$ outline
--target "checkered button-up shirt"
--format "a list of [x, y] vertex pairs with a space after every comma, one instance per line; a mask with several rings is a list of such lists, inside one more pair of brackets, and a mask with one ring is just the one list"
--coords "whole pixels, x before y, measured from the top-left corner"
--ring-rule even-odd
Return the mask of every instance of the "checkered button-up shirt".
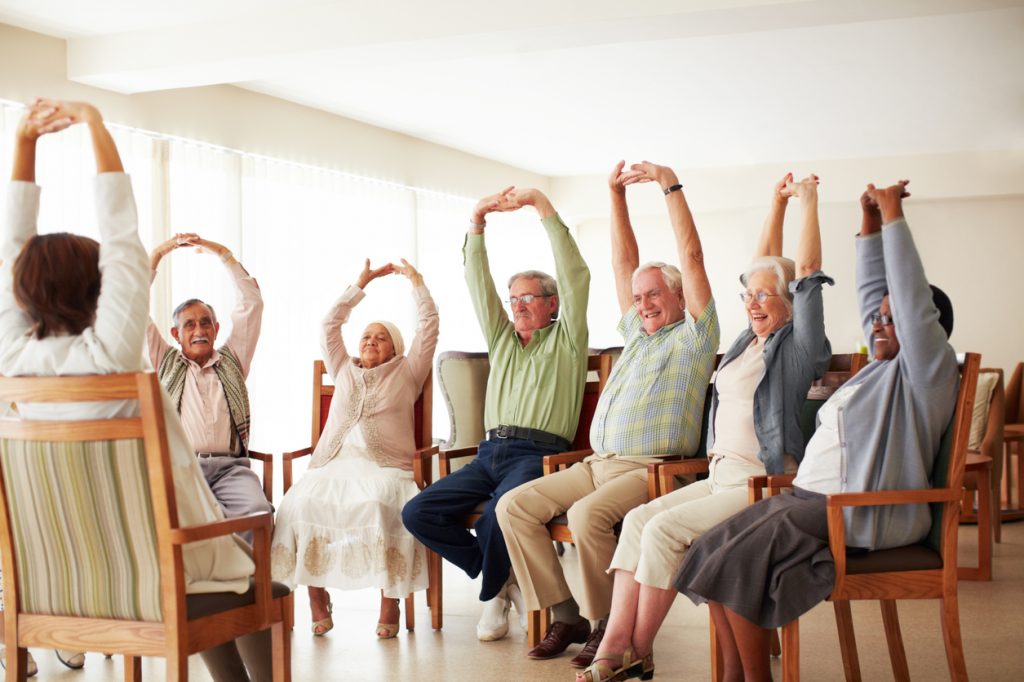
[[714, 301], [710, 300], [696, 321], [687, 312], [681, 321], [668, 325], [649, 336], [643, 329], [641, 320], [634, 307], [624, 315], [617, 328], [626, 340], [623, 353], [615, 365], [599, 400], [591, 426], [590, 441], [595, 453], [613, 453], [621, 457], [648, 457], [658, 455], [692, 455], [699, 447], [704, 401], [720, 339], [720, 329]]

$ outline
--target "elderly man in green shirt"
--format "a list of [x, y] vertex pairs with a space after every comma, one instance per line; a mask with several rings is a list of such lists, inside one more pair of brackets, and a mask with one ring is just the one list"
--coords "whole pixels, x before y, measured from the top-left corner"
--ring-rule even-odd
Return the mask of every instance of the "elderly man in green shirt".
[[[478, 455], [469, 465], [431, 485], [405, 505], [402, 518], [408, 530], [424, 544], [474, 577], [482, 573], [481, 601], [487, 602], [476, 632], [481, 641], [497, 640], [507, 635], [510, 600], [520, 599], [500, 526], [495, 517], [495, 505], [505, 492], [542, 475], [542, 457], [569, 449], [577, 427], [586, 376], [588, 337], [586, 312], [591, 276], [574, 240], [545, 195], [536, 189], [508, 189], [480, 200], [474, 210], [464, 246], [465, 275], [473, 304], [488, 346], [490, 366], [485, 403], [486, 439], [479, 444]], [[543, 272], [533, 270], [514, 274], [509, 281], [510, 320], [492, 279], [483, 240], [486, 214], [517, 210], [525, 205], [535, 207], [552, 246], [558, 282]], [[481, 501], [486, 503], [473, 535], [464, 527], [464, 519]]]
[[[595, 454], [564, 471], [525, 484], [505, 495], [496, 510], [527, 609], [536, 610], [552, 606], [553, 621], [544, 639], [527, 654], [534, 660], [560, 655], [571, 643], [587, 643], [570, 664], [577, 668], [589, 666], [600, 643], [611, 607], [613, 578], [606, 572], [616, 547], [615, 525], [633, 508], [647, 502], [647, 465], [665, 455], [692, 456], [699, 447], [704, 402], [721, 331], [705, 268], [700, 240], [680, 184], [672, 169], [644, 162], [625, 172], [621, 161], [609, 177], [612, 208], [611, 230], [613, 267], [622, 318], [618, 327], [626, 345], [600, 397], [591, 426], [590, 441]], [[639, 263], [639, 252], [626, 205], [625, 186], [639, 182], [657, 182], [664, 193], [682, 270], [662, 262]], [[554, 550], [545, 524], [565, 511], [579, 555], [580, 580], [570, 589]]]

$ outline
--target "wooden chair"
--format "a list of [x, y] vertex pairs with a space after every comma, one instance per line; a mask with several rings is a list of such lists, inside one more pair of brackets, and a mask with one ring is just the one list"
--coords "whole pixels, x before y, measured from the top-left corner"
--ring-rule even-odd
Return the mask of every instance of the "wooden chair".
[[[572, 445], [575, 449], [570, 452], [546, 456], [544, 460], [545, 474], [550, 469], [567, 467], [593, 453], [589, 448], [589, 430], [600, 394], [606, 384], [617, 349], [613, 348], [588, 355], [587, 373], [596, 373], [595, 378], [586, 382], [579, 421]], [[453, 463], [476, 456], [477, 444], [467, 447], [439, 450], [439, 479], [449, 475], [454, 471]], [[529, 612], [528, 617], [528, 638], [532, 646], [539, 642], [540, 612]], [[564, 519], [560, 526], [553, 521], [548, 527], [552, 534], [552, 539], [558, 542], [572, 542], [571, 535]], [[465, 524], [467, 528], [474, 528], [486, 503], [482, 502], [466, 517]], [[443, 353], [450, 359], [478, 360], [481, 354], [468, 354], [450, 355]], [[484, 386], [478, 390], [482, 396], [486, 389], [486, 371], [483, 375]], [[453, 433], [456, 419], [449, 401], [449, 410], [452, 415]], [[480, 405], [481, 427], [482, 431], [482, 401]], [[442, 390], [448, 393], [442, 378]], [[441, 373], [440, 377], [451, 376], [450, 373]]]
[[[313, 360], [312, 395], [311, 446], [282, 454], [282, 475], [283, 493], [287, 493], [293, 482], [293, 463], [296, 459], [313, 454], [328, 417], [335, 386], [323, 382], [327, 372], [324, 362], [320, 360]], [[432, 445], [432, 397], [433, 375], [432, 371], [426, 378], [421, 393], [414, 406], [416, 441], [417, 448], [413, 462], [414, 479], [420, 491], [432, 482], [432, 458], [438, 448]], [[427, 603], [432, 613], [432, 625], [434, 629], [441, 629], [441, 572], [440, 557], [428, 549], [427, 554], [428, 583], [427, 594]], [[405, 601], [405, 620], [407, 630], [412, 631], [415, 625], [415, 608], [414, 595], [410, 594]]]
[[[1005, 399], [1002, 368], [982, 368], [979, 372], [979, 391], [984, 377], [994, 378], [994, 383], [988, 405], [984, 434], [977, 450], [968, 449], [966, 461], [964, 485], [965, 491], [962, 506], [961, 523], [976, 523], [978, 527], [978, 567], [958, 566], [958, 573], [961, 580], [991, 581], [992, 541], [1001, 542], [1001, 520], [999, 495], [1003, 461]], [[977, 495], [977, 505], [973, 502]]]
[[[896, 680], [909, 680], [909, 674], [896, 607], [897, 599], [939, 599], [942, 631], [951, 680], [967, 680], [959, 622], [958, 596], [957, 540], [971, 411], [980, 361], [979, 354], [966, 353], [961, 364], [961, 379], [953, 418], [944, 433], [935, 467], [933, 489], [895, 490], [829, 495], [827, 505], [830, 548], [835, 560], [836, 582], [828, 600], [833, 602], [846, 680], [861, 680], [850, 604], [851, 600], [879, 600], [893, 672]], [[919, 544], [856, 555], [846, 555], [843, 509], [848, 507], [930, 503], [934, 520], [929, 536]], [[799, 621], [795, 620], [783, 626], [782, 647], [782, 679], [787, 682], [799, 681]], [[766, 477], [763, 483], [771, 495], [792, 484], [793, 474]]]
[[274, 456], [270, 453], [266, 453], [249, 449], [248, 454], [248, 458], [262, 462], [262, 486], [265, 497], [269, 502], [273, 502], [273, 464]]
[[1003, 492], [1005, 504], [1001, 512], [1001, 519], [1006, 522], [1024, 518], [1024, 445], [1024, 362], [1017, 364], [1005, 387], [1004, 451], [1003, 470]]
[[[180, 528], [159, 382], [154, 372], [73, 377], [0, 378], [0, 404], [138, 400], [140, 417], [82, 421], [0, 421], [0, 545], [6, 610], [4, 614], [7, 680], [25, 680], [28, 646], [124, 654], [126, 680], [141, 679], [141, 656], [164, 656], [168, 680], [188, 679], [188, 656], [247, 634], [272, 629], [274, 681], [290, 680], [290, 644], [284, 586], [271, 583], [269, 554], [272, 514], [264, 513]], [[244, 531], [253, 531], [256, 569], [252, 587], [246, 594], [216, 594], [218, 605], [209, 609], [212, 595], [186, 595], [181, 545]]]

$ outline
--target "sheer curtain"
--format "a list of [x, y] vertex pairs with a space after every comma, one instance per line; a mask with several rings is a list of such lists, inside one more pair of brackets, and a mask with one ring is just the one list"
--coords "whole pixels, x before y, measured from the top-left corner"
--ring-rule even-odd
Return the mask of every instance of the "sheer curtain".
[[[177, 232], [194, 232], [227, 246], [259, 282], [265, 303], [261, 336], [248, 380], [253, 413], [252, 448], [277, 453], [306, 446], [309, 442], [311, 360], [320, 358], [320, 322], [334, 300], [355, 280], [367, 257], [375, 265], [404, 257], [421, 270], [441, 313], [439, 350], [486, 350], [473, 312], [462, 275], [462, 244], [475, 198], [452, 196], [339, 172], [300, 165], [111, 125], [134, 189], [139, 209], [141, 239], [148, 250]], [[66, 230], [97, 237], [89, 180], [95, 172], [87, 130], [78, 127], [40, 141], [38, 182], [44, 186], [40, 223], [41, 232]], [[228, 273], [216, 257], [182, 249], [165, 257], [152, 288], [151, 315], [167, 336], [174, 305], [193, 296], [209, 302], [219, 315], [221, 341], [230, 333], [234, 289]], [[486, 243], [500, 297], [507, 298], [506, 278], [516, 271], [534, 268], [555, 272], [547, 238], [532, 209], [490, 217]], [[365, 324], [383, 318], [396, 323], [409, 343], [416, 328], [409, 281], [397, 275], [373, 282], [350, 320], [345, 336], [351, 353]], [[10, 169], [12, 140], [22, 113], [20, 105], [0, 101], [0, 162]], [[448, 418], [439, 391], [434, 394], [434, 435], [442, 440], [448, 436]]]

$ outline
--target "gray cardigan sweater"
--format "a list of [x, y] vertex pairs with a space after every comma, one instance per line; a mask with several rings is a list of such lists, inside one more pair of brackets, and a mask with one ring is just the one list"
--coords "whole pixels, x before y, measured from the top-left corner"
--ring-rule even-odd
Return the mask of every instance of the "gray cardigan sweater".
[[[764, 352], [765, 370], [758, 382], [754, 395], [753, 417], [754, 427], [761, 449], [758, 455], [768, 474], [784, 473], [784, 454], [792, 455], [798, 463], [802, 460], [805, 445], [800, 423], [801, 409], [812, 381], [821, 377], [828, 367], [831, 356], [831, 348], [824, 329], [822, 290], [823, 283], [833, 284], [833, 280], [820, 271], [790, 282], [789, 288], [793, 295], [793, 319], [766, 339]], [[742, 332], [723, 357], [719, 369], [738, 357], [754, 339], [754, 334], [749, 328]], [[717, 386], [712, 394], [707, 451], [713, 446], [715, 415], [718, 404]]]
[[[952, 417], [959, 380], [957, 360], [939, 320], [925, 273], [906, 221], [901, 218], [883, 226], [882, 233], [857, 238], [857, 289], [862, 322], [869, 348], [873, 347], [870, 316], [877, 311], [887, 289], [900, 350], [893, 360], [872, 362], [850, 381], [861, 387], [839, 415], [842, 492], [850, 492], [929, 488], [942, 435]], [[927, 504], [846, 509], [847, 546], [882, 549], [919, 542], [930, 531], [931, 515]]]

